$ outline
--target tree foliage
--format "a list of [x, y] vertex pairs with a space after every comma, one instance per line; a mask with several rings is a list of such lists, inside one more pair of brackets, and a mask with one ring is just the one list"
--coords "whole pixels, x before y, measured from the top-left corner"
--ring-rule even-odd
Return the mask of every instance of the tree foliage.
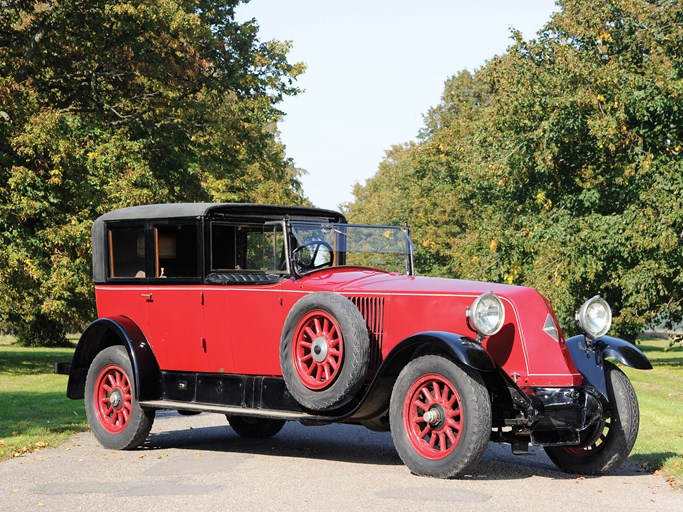
[[472, 73], [464, 71], [447, 80], [441, 102], [428, 112], [417, 144], [392, 148], [373, 179], [355, 189], [355, 200], [349, 207], [349, 217], [356, 221], [397, 222], [410, 221], [418, 247], [419, 269], [426, 273], [530, 285], [550, 298], [566, 330], [573, 330], [573, 311], [588, 297], [600, 293], [615, 309], [615, 332], [633, 338], [645, 325], [680, 321], [683, 315], [683, 137], [683, 6], [676, 0], [563, 0], [557, 12], [533, 40], [526, 41], [516, 32], [509, 50]]
[[110, 209], [144, 203], [206, 200], [299, 203], [304, 202], [296, 170], [278, 140], [276, 124], [281, 114], [275, 107], [283, 96], [297, 93], [294, 81], [304, 66], [287, 62], [288, 43], [259, 41], [255, 20], [240, 24], [233, 16], [238, 0], [53, 1], [9, 0], [0, 8], [0, 295], [0, 323], [15, 329], [24, 343], [60, 342], [67, 330], [80, 327], [94, 315], [90, 270], [90, 229], [94, 218]]

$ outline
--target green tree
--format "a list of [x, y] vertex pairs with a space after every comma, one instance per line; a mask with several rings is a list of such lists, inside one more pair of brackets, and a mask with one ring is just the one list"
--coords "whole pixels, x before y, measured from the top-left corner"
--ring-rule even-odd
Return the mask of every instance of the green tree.
[[277, 134], [278, 103], [284, 96], [297, 93], [294, 81], [304, 66], [287, 62], [288, 43], [259, 41], [256, 21], [237, 22], [233, 16], [238, 0], [53, 1], [9, 0], [0, 8], [0, 295], [0, 323], [15, 330], [24, 344], [61, 343], [67, 330], [79, 328], [95, 314], [90, 278], [90, 228], [95, 217], [111, 209], [142, 203], [207, 200], [304, 203], [298, 178], [300, 173], [286, 156]]
[[[683, 6], [676, 0], [569, 0], [557, 2], [561, 9], [530, 42], [515, 33], [509, 50], [473, 73], [462, 73], [447, 81], [441, 103], [427, 114], [424, 128], [402, 171], [415, 204], [408, 212], [418, 246], [435, 255], [423, 268], [424, 272], [534, 286], [551, 299], [566, 330], [573, 331], [572, 312], [583, 300], [599, 292], [615, 309], [615, 333], [632, 338], [648, 323], [680, 321], [683, 314], [683, 170], [681, 161], [683, 114]], [[350, 205], [350, 217], [361, 221], [368, 210], [383, 212], [382, 194], [367, 194], [382, 181], [381, 173], [355, 192], [364, 202]]]

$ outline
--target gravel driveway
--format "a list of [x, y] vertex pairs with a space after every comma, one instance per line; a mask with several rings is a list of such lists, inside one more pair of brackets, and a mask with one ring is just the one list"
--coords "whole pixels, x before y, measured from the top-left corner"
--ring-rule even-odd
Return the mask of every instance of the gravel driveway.
[[670, 512], [683, 510], [683, 492], [671, 490], [663, 479], [640, 471], [631, 463], [612, 476], [589, 478], [571, 476], [557, 471], [541, 450], [525, 457], [511, 456], [509, 447], [492, 444], [474, 475], [458, 480], [439, 480], [412, 476], [397, 456], [388, 433], [376, 433], [354, 426], [305, 427], [291, 422], [273, 440], [241, 439], [228, 428], [224, 416], [210, 414], [188, 417], [160, 411], [145, 449], [123, 453], [102, 448], [89, 432], [77, 435], [64, 445], [0, 463], [0, 512], [40, 510], [70, 511], [130, 511], [174, 510], [212, 512], [219, 509], [226, 511], [351, 511], [360, 510], [432, 512], [462, 510], [519, 512], [640, 510]]

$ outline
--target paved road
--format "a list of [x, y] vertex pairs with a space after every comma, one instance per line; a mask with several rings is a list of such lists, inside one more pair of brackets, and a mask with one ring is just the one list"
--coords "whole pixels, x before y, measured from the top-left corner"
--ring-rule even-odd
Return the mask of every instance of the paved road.
[[474, 475], [458, 480], [441, 480], [412, 476], [398, 458], [388, 433], [374, 433], [360, 427], [341, 425], [308, 428], [290, 422], [277, 437], [266, 441], [241, 439], [227, 427], [224, 416], [205, 414], [189, 418], [167, 412], [159, 413], [146, 448], [130, 452], [117, 452], [101, 448], [90, 433], [79, 434], [63, 446], [0, 463], [0, 512], [43, 510], [66, 511], [158, 511], [174, 510], [212, 512], [220, 509], [224, 511], [354, 511], [358, 510], [435, 512], [461, 510], [520, 512], [640, 510], [670, 512], [683, 510], [683, 492], [671, 490], [663, 479], [627, 466], [616, 475], [596, 478], [579, 478], [558, 472], [541, 451], [526, 457], [511, 456], [508, 447], [492, 444]]

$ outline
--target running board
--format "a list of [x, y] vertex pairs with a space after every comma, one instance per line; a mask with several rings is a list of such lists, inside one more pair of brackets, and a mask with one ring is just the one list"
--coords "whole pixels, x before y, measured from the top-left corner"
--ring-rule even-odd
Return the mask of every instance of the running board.
[[227, 415], [255, 417], [286, 420], [287, 421], [298, 421], [304, 423], [325, 424], [340, 420], [338, 416], [326, 416], [311, 414], [303, 412], [296, 412], [266, 409], [256, 409], [231, 406], [167, 400], [153, 400], [151, 401], [141, 401], [140, 406], [144, 408], [153, 409], [180, 410], [218, 413]]

